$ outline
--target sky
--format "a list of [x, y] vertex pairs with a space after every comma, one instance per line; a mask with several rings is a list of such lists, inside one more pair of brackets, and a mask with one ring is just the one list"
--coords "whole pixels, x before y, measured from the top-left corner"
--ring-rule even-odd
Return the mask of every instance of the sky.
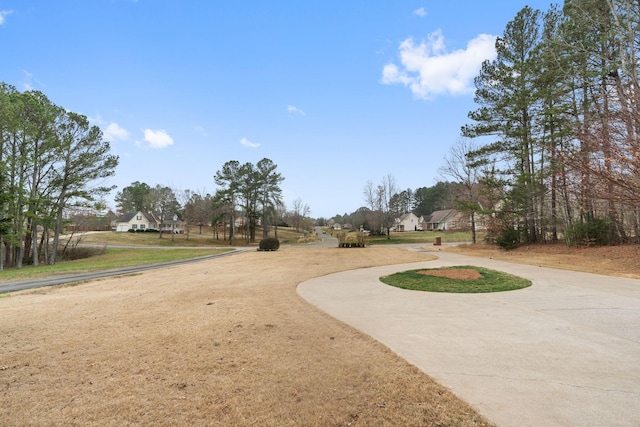
[[460, 127], [470, 122], [466, 115], [477, 108], [473, 101], [473, 80], [483, 60], [495, 58], [494, 41], [524, 5], [545, 11], [551, 2], [536, 0], [450, 1], [386, 0], [211, 0], [0, 0], [0, 80], [22, 90], [41, 90], [54, 104], [86, 116], [99, 127], [120, 161], [115, 174], [107, 183], [118, 187], [105, 201], [113, 209], [116, 192], [136, 181], [213, 195], [217, 188], [212, 177], [228, 160], [256, 163], [264, 157], [272, 160], [283, 177], [283, 200], [290, 209], [297, 200], [308, 206], [314, 218], [350, 213], [367, 204], [363, 194], [368, 182], [377, 185], [390, 174], [401, 190], [428, 187], [443, 179], [438, 170], [453, 144], [460, 140]]

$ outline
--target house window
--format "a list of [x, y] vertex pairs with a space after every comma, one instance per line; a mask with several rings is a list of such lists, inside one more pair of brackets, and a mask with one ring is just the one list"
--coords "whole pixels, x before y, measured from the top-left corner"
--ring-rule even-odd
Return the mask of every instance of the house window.
[[136, 218], [138, 221], [142, 219], [142, 217], [141, 216], [137, 216]]
[[141, 224], [140, 227], [141, 230], [144, 230], [145, 228], [145, 224]]
[[135, 229], [133, 230], [137, 229], [137, 224], [132, 224], [132, 229]]

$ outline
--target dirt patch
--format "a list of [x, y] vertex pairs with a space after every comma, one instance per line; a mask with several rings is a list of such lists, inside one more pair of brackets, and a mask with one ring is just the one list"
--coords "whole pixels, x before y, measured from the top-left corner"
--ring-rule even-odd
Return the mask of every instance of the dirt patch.
[[422, 270], [417, 272], [420, 274], [441, 277], [454, 279], [465, 280], [473, 280], [482, 278], [482, 276], [477, 270], [471, 269], [435, 269], [431, 270]]
[[489, 424], [473, 408], [381, 344], [315, 308], [297, 295], [295, 288], [301, 282], [317, 276], [350, 269], [429, 260], [432, 256], [397, 248], [372, 248], [346, 251], [338, 248], [283, 248], [275, 252], [251, 252], [133, 275], [98, 280], [71, 287], [56, 287], [18, 293], [0, 300], [0, 417], [3, 425], [156, 425], [263, 426], [434, 425], [476, 426]]

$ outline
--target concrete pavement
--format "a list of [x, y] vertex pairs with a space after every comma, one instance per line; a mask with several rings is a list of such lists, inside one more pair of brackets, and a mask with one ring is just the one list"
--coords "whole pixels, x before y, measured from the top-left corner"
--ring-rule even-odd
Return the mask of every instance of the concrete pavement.
[[[356, 270], [324, 276], [299, 284], [298, 291], [301, 296], [326, 312], [378, 340], [474, 406], [485, 416], [500, 426], [640, 426], [640, 280], [619, 278], [544, 268], [440, 252], [436, 252], [440, 259], [434, 261]], [[403, 290], [382, 284], [378, 277], [400, 271], [453, 265], [477, 265], [525, 277], [533, 281], [532, 287], [516, 291], [482, 294], [447, 294]]]

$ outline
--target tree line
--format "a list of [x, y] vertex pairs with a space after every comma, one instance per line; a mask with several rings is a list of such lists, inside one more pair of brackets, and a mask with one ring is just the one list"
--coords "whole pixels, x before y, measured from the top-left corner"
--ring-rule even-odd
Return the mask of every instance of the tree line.
[[104, 179], [113, 175], [119, 159], [110, 153], [109, 141], [104, 141], [102, 131], [97, 127], [91, 125], [85, 116], [71, 112], [53, 103], [40, 91], [19, 92], [11, 85], [0, 83], [0, 271], [6, 266], [21, 268], [24, 263], [37, 265], [41, 262], [52, 264], [56, 262], [58, 244], [64, 223], [65, 210], [75, 207], [94, 205], [113, 188], [104, 185]]
[[175, 215], [190, 225], [199, 226], [199, 233], [206, 226], [212, 226], [217, 231], [219, 227], [223, 227], [224, 239], [228, 239], [234, 246], [239, 229], [248, 242], [255, 242], [258, 225], [262, 226], [263, 237], [267, 237], [272, 227], [289, 222], [298, 229], [302, 224], [302, 220], [309, 212], [309, 208], [298, 199], [293, 203], [293, 211], [287, 211], [282, 200], [282, 190], [280, 186], [284, 179], [277, 169], [277, 165], [270, 159], [264, 158], [255, 164], [248, 162], [242, 164], [236, 160], [228, 161], [215, 173], [213, 180], [219, 187], [213, 195], [207, 193], [188, 190], [178, 191], [165, 186], [157, 185], [152, 187], [145, 183], [137, 181], [126, 187], [116, 194], [115, 200], [120, 212], [140, 211], [152, 214], [162, 222]]
[[400, 190], [394, 175], [388, 174], [377, 184], [372, 181], [368, 181], [363, 189], [363, 193], [366, 204], [353, 212], [336, 215], [329, 219], [323, 218], [316, 219], [316, 225], [325, 225], [333, 223], [344, 224], [350, 224], [354, 227], [366, 229], [374, 234], [388, 233], [393, 226], [396, 219], [402, 214], [411, 212], [418, 216], [427, 216], [438, 210], [458, 208], [459, 194], [461, 194], [461, 187], [460, 183], [441, 180], [432, 186], [413, 189], [409, 188]]
[[447, 205], [469, 214], [472, 219], [482, 213], [489, 221], [489, 238], [510, 240], [514, 243], [564, 240], [571, 244], [583, 241], [608, 244], [640, 239], [640, 31], [636, 28], [640, 18], [640, 3], [629, 0], [566, 0], [562, 8], [554, 4], [545, 12], [526, 7], [520, 10], [496, 41], [497, 59], [485, 61], [474, 83], [477, 108], [467, 115], [472, 121], [461, 128], [461, 140], [454, 144], [440, 171], [442, 176], [453, 181], [413, 190], [398, 191], [393, 180], [386, 178], [378, 185], [368, 184], [364, 191], [367, 205], [354, 214], [378, 215], [377, 225], [387, 226], [392, 216], [411, 211], [420, 216]]
[[231, 244], [235, 244], [236, 232], [236, 216], [239, 210], [247, 222], [248, 240], [253, 243], [256, 238], [256, 231], [259, 220], [263, 227], [263, 238], [268, 236], [270, 225], [276, 223], [278, 206], [282, 206], [282, 192], [280, 185], [284, 179], [280, 173], [276, 172], [277, 165], [267, 158], [263, 158], [254, 165], [249, 162], [242, 164], [236, 160], [228, 161], [215, 173], [214, 181], [220, 187], [214, 197], [215, 204], [220, 208], [220, 220], [226, 217], [228, 220], [230, 233], [229, 237]]
[[640, 40], [637, 24], [640, 19], [640, 3], [628, 0], [566, 0], [562, 9], [553, 4], [545, 13], [525, 6], [507, 25], [503, 35], [496, 40], [497, 59], [483, 63], [475, 82], [475, 102], [480, 106], [468, 115], [473, 122], [462, 127], [462, 134], [469, 138], [492, 137], [493, 141], [466, 153], [466, 166], [475, 169], [484, 194], [492, 203], [489, 207], [497, 221], [498, 232], [508, 234], [518, 241], [533, 242], [581, 237], [602, 238], [603, 242], [626, 241], [632, 236], [639, 237], [640, 189], [640, 104], [638, 51]]

